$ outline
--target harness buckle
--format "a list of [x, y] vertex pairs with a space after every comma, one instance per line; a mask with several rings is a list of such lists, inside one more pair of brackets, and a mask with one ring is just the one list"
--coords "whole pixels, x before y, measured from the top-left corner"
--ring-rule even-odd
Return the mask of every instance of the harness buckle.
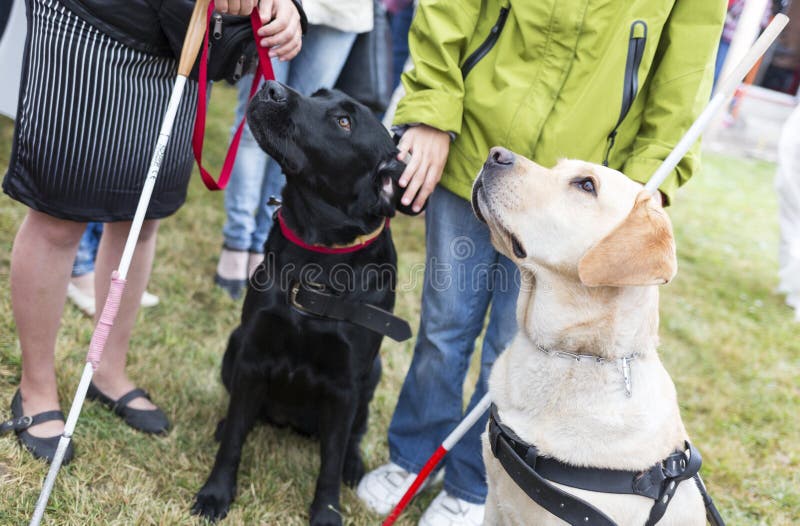
[[302, 287], [306, 287], [314, 290], [318, 292], [325, 292], [325, 285], [313, 282], [304, 282], [296, 281], [292, 283], [289, 293], [289, 301], [290, 305], [303, 313], [307, 314], [318, 315], [318, 314], [304, 307], [298, 302], [297, 297]]
[[305, 310], [297, 301], [297, 295], [299, 291], [300, 287], [300, 282], [294, 282], [291, 287], [289, 297], [289, 301], [291, 305], [301, 311], [305, 312]]

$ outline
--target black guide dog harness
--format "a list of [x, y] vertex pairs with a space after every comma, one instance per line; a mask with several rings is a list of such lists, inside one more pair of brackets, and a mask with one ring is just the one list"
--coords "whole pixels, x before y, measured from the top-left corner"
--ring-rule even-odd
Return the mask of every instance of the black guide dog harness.
[[703, 498], [708, 521], [714, 526], [725, 526], [698, 473], [702, 462], [700, 453], [686, 440], [686, 451], [676, 451], [660, 462], [646, 470], [638, 472], [573, 466], [551, 458], [540, 456], [536, 447], [525, 442], [500, 421], [496, 405], [492, 404], [489, 422], [489, 436], [492, 452], [515, 483], [534, 501], [549, 512], [572, 525], [617, 526], [611, 518], [591, 504], [558, 488], [551, 481], [567, 486], [596, 492], [639, 495], [652, 499], [654, 503], [645, 526], [653, 526], [662, 518], [680, 482], [693, 478]]

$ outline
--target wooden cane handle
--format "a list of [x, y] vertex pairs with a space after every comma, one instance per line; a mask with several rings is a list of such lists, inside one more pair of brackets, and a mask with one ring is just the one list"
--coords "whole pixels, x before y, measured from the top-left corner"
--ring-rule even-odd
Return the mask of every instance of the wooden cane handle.
[[207, 12], [210, 0], [196, 0], [194, 8], [189, 23], [183, 44], [178, 69], [178, 74], [184, 76], [188, 76], [192, 69], [201, 45], [202, 45], [206, 29], [207, 19]]

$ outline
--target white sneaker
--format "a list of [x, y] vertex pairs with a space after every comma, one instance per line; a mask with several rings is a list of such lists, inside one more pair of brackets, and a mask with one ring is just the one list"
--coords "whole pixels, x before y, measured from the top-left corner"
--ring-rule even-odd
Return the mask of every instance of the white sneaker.
[[264, 253], [258, 253], [250, 252], [248, 258], [248, 278], [252, 278], [253, 274], [264, 259]]
[[67, 297], [83, 312], [90, 317], [93, 317], [95, 313], [95, 300], [93, 294], [87, 294], [71, 282], [69, 282], [67, 292]]
[[474, 504], [449, 495], [443, 490], [437, 496], [428, 507], [418, 523], [418, 526], [479, 526], [483, 524], [484, 517], [485, 505], [481, 504]]
[[146, 308], [155, 306], [159, 304], [159, 297], [144, 290], [141, 300], [141, 307]]
[[[408, 472], [393, 462], [389, 462], [371, 471], [363, 476], [357, 487], [357, 495], [369, 509], [381, 515], [387, 515], [397, 504], [414, 481], [416, 474]], [[419, 491], [427, 485], [427, 479]]]

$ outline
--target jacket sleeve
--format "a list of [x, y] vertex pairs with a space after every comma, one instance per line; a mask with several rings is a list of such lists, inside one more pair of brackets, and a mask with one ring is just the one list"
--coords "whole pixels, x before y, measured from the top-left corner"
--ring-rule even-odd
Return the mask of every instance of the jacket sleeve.
[[414, 66], [411, 70], [403, 74], [402, 81], [407, 94], [399, 103], [394, 119], [394, 125], [406, 125], [416, 123], [423, 123], [443, 131], [459, 133], [462, 121], [464, 88], [460, 65], [466, 55], [466, 48], [477, 24], [481, 2], [477, 0], [454, 1], [450, 0], [420, 0], [409, 33], [409, 47]]
[[[645, 183], [678, 142], [708, 103], [713, 80], [714, 62], [725, 17], [725, 2], [677, 0], [663, 30], [656, 53], [654, 74], [651, 78], [642, 122], [633, 145], [632, 155], [625, 163], [622, 170], [629, 178]], [[695, 144], [660, 188], [669, 204], [676, 189], [687, 181], [699, 167], [699, 144]]]

